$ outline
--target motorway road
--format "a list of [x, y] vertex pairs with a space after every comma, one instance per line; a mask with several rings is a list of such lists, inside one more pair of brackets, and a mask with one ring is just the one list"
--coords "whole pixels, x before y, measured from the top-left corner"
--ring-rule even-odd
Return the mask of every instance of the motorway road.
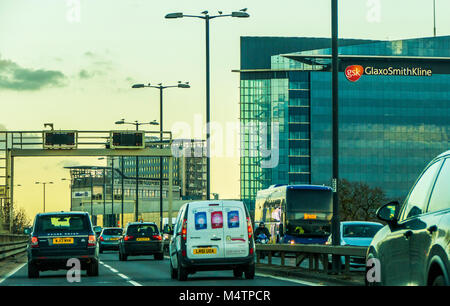
[[100, 255], [99, 277], [88, 277], [85, 271], [81, 271], [81, 281], [78, 283], [69, 283], [66, 278], [66, 271], [62, 270], [41, 272], [39, 279], [29, 279], [27, 276], [27, 264], [22, 264], [6, 278], [0, 280], [0, 286], [74, 286], [148, 286], [255, 286], [305, 286], [318, 285], [320, 284], [294, 279], [288, 279], [276, 276], [262, 275], [257, 273], [254, 280], [238, 279], [234, 278], [232, 271], [222, 271], [200, 272], [189, 275], [188, 281], [182, 282], [171, 279], [169, 273], [169, 261], [166, 257], [163, 261], [155, 261], [152, 256], [130, 256], [127, 261], [123, 262], [119, 261], [117, 252], [106, 252]]

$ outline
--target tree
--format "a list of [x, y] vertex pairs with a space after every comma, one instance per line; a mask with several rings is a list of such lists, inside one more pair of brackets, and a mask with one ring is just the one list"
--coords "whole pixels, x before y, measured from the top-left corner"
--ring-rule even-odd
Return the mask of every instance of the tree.
[[361, 182], [350, 182], [345, 179], [341, 179], [338, 184], [339, 192], [339, 197], [340, 215], [341, 221], [377, 221], [376, 214], [376, 210], [381, 206], [387, 202], [384, 191], [380, 187], [371, 188], [368, 184]]
[[16, 234], [23, 234], [25, 228], [30, 227], [31, 225], [31, 221], [26, 214], [25, 210], [22, 207], [14, 211], [13, 223], [12, 232]]

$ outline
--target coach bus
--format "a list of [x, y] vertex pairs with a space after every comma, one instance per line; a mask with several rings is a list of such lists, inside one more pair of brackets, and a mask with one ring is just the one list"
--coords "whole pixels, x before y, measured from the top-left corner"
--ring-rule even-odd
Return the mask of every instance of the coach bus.
[[309, 244], [324, 244], [327, 240], [331, 230], [332, 206], [333, 195], [331, 187], [314, 185], [274, 185], [266, 189], [257, 192], [255, 204], [255, 227], [259, 222], [263, 221], [271, 234], [270, 243]]

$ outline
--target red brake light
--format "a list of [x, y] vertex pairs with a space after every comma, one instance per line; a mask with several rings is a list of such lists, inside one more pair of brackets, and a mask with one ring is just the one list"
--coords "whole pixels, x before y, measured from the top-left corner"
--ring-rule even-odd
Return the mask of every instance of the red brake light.
[[30, 246], [33, 248], [35, 248], [39, 247], [38, 240], [38, 238], [36, 237], [32, 237], [31, 240]]
[[96, 239], [95, 235], [89, 235], [88, 240], [88, 246], [96, 246]]
[[253, 234], [253, 231], [251, 222], [249, 217], [247, 217], [247, 223], [248, 233], [248, 237], [250, 240]]
[[253, 255], [254, 251], [253, 248], [250, 248], [249, 253], [251, 255]]
[[127, 234], [124, 238], [125, 241], [127, 241], [133, 238], [133, 236], [129, 236]]
[[103, 236], [100, 236], [100, 241], [104, 241], [104, 240]]
[[160, 235], [153, 235], [152, 238], [158, 240], [162, 240], [162, 236]]
[[187, 219], [184, 219], [183, 222], [182, 229], [181, 233], [183, 241], [184, 240], [186, 240], [187, 236]]

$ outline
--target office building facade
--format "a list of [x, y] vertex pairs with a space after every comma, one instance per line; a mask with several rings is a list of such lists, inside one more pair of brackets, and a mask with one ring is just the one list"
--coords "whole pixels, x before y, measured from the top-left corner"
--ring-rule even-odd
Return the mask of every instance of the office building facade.
[[[363, 182], [372, 187], [381, 187], [389, 198], [403, 198], [427, 162], [441, 152], [449, 149], [450, 123], [450, 36], [389, 41], [340, 40], [339, 91], [339, 163], [340, 177], [355, 182]], [[241, 197], [252, 209], [257, 191], [275, 184], [320, 184], [331, 185], [332, 169], [331, 57], [330, 40], [314, 38], [241, 37], [240, 100], [241, 140]], [[264, 165], [274, 154], [269, 157], [255, 153], [255, 149], [266, 146], [278, 151], [275, 164]], [[251, 123], [266, 124], [269, 130], [248, 128]]]

